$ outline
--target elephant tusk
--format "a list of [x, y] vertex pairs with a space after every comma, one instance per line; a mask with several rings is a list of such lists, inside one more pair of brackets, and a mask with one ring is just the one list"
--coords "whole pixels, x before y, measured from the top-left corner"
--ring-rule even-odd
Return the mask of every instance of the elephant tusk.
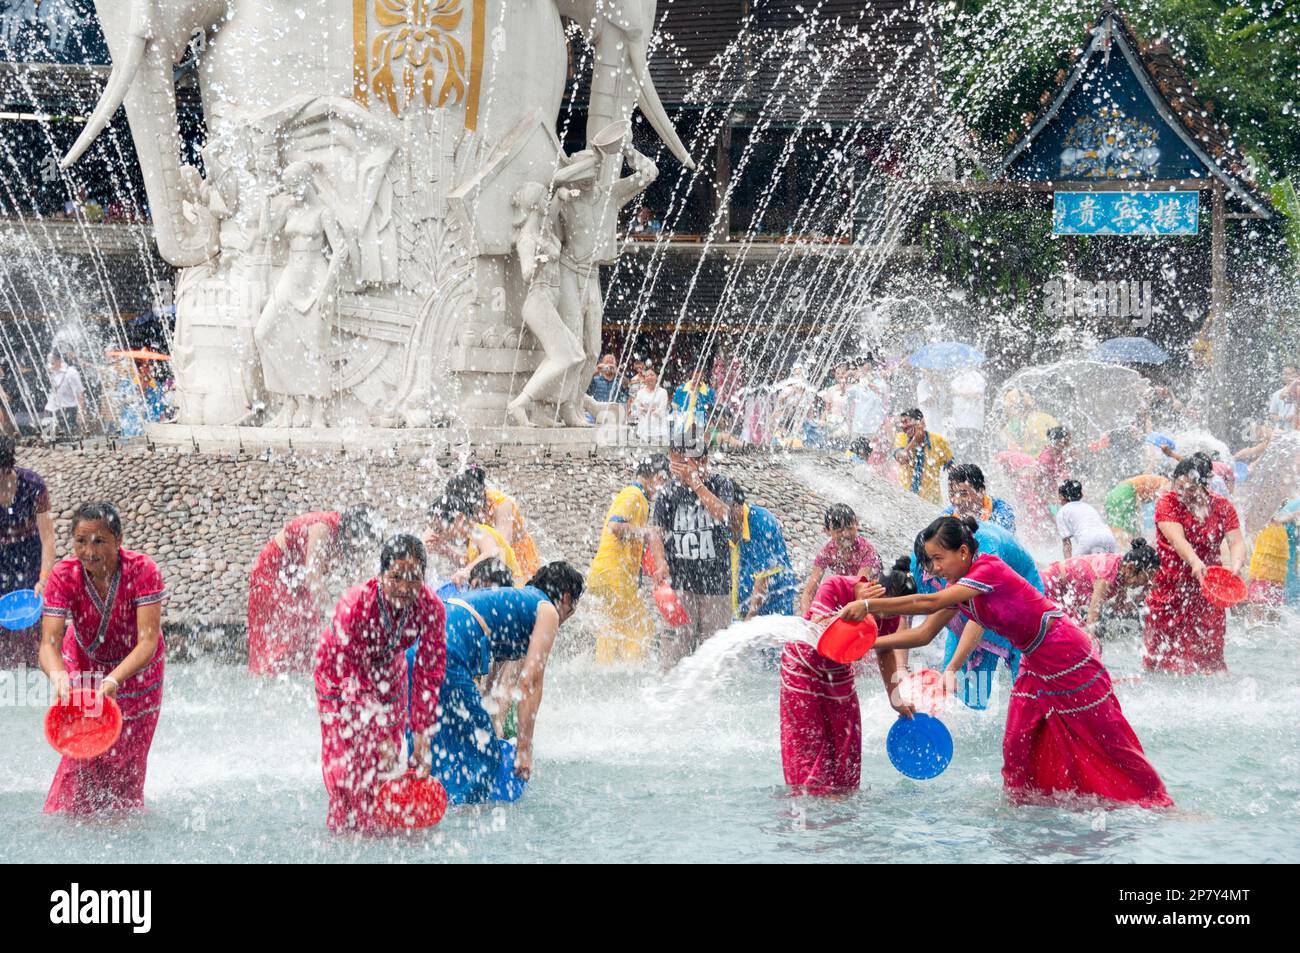
[[663, 105], [659, 95], [649, 74], [644, 36], [641, 41], [628, 43], [631, 65], [640, 88], [639, 105], [649, 122], [677, 159], [689, 170], [694, 170], [696, 166], [679, 136]]
[[61, 168], [67, 169], [77, 161], [104, 130], [123, 101], [143, 61], [149, 39], [142, 36], [131, 36], [126, 54], [121, 61], [114, 63], [108, 83], [98, 102], [95, 110], [75, 143], [59, 164]]

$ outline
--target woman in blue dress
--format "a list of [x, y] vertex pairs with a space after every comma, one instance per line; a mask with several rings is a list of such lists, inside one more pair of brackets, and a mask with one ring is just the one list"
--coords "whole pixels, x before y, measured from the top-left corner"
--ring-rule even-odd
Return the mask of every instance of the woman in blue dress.
[[[432, 738], [433, 775], [441, 781], [453, 805], [488, 801], [501, 760], [500, 725], [512, 699], [517, 701], [517, 733], [513, 772], [520, 780], [528, 780], [532, 770], [533, 736], [543, 690], [545, 666], [560, 626], [572, 616], [584, 589], [583, 577], [573, 566], [563, 561], [546, 564], [524, 587], [474, 589], [446, 600], [447, 667], [439, 701], [439, 722]], [[502, 716], [494, 720], [489, 705]], [[506, 665], [520, 659], [521, 665]]]

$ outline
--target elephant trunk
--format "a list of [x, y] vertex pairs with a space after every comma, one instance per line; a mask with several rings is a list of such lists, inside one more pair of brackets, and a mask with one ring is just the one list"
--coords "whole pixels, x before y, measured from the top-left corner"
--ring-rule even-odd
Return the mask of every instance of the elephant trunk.
[[629, 44], [629, 51], [632, 68], [640, 88], [639, 105], [650, 124], [682, 165], [691, 170], [695, 169], [695, 165], [666, 111], [656, 88], [649, 73], [647, 44], [643, 41]]
[[205, 21], [225, 7], [214, 0], [190, 0], [177, 23], [154, 22], [154, 0], [130, 0], [129, 8], [120, 0], [98, 0], [96, 8], [114, 64], [108, 83], [90, 120], [62, 163], [65, 168], [78, 160], [106, 127], [120, 104], [125, 106], [144, 181], [160, 256], [175, 267], [189, 267], [208, 261], [217, 251], [216, 231], [211, 222], [200, 216], [195, 222], [185, 218], [184, 203], [195, 199], [187, 191], [180, 159], [181, 148], [173, 67], [188, 43], [193, 30], [211, 25]]

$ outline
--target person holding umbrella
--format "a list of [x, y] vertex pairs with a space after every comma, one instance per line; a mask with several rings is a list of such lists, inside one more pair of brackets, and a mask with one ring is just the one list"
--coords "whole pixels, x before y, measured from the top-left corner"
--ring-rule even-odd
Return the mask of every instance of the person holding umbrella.
[[44, 806], [46, 813], [68, 812], [81, 814], [141, 808], [148, 757], [162, 703], [165, 651], [161, 625], [161, 607], [167, 597], [162, 575], [150, 556], [122, 548], [123, 530], [120, 514], [110, 502], [79, 505], [72, 516], [72, 554], [54, 566], [45, 589], [39, 664], [50, 680], [53, 700], [67, 703], [74, 681], [116, 700], [121, 709], [123, 725], [119, 738], [106, 753], [91, 759], [62, 758]]

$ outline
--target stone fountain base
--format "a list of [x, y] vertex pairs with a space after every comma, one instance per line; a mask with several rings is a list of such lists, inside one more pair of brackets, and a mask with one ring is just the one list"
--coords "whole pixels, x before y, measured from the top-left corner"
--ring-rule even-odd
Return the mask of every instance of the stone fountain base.
[[467, 447], [499, 448], [514, 455], [530, 455], [539, 451], [568, 453], [626, 449], [633, 446], [633, 431], [624, 425], [606, 424], [589, 428], [566, 428], [482, 426], [452, 426], [440, 428], [378, 428], [370, 426], [319, 428], [282, 428], [171, 424], [148, 424], [145, 430], [149, 442], [159, 447], [198, 448], [203, 451], [259, 453], [266, 450], [287, 450], [324, 453], [365, 453], [391, 450], [408, 457], [455, 453]]

